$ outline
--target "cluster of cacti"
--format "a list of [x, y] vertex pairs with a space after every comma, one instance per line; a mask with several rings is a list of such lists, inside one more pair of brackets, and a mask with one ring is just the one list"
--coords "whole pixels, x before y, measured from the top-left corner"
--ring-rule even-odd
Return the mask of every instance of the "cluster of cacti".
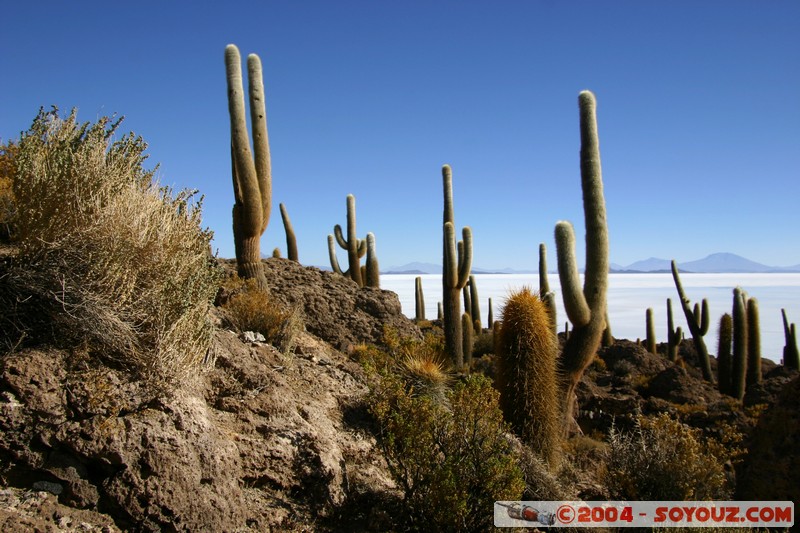
[[286, 235], [287, 251], [287, 255], [288, 259], [297, 262], [299, 262], [297, 245], [295, 233], [284, 204], [280, 202], [279, 207]]
[[690, 300], [686, 295], [681, 282], [676, 261], [672, 259], [671, 268], [673, 277], [679, 297], [693, 341], [696, 351], [700, 360], [701, 370], [705, 380], [713, 383], [713, 378], [708, 351], [703, 338], [708, 331], [710, 324], [710, 318], [709, 314], [708, 303], [706, 299], [702, 299], [702, 307], [696, 303], [692, 309]]
[[[350, 193], [347, 197], [347, 238], [344, 237], [342, 229], [338, 223], [334, 227], [334, 235], [328, 235], [328, 247], [330, 260], [333, 271], [351, 279], [360, 286], [379, 287], [379, 274], [374, 235], [369, 232], [366, 239], [358, 239], [356, 229], [355, 197]], [[337, 260], [335, 244], [337, 244], [348, 252], [348, 270], [343, 272]], [[362, 266], [359, 261], [367, 254], [366, 265]]]
[[785, 309], [781, 309], [785, 338], [785, 345], [783, 351], [783, 364], [788, 368], [796, 370], [800, 370], [800, 352], [798, 349], [796, 326], [794, 323], [789, 324]]
[[456, 368], [462, 368], [464, 361], [464, 355], [460, 295], [469, 280], [472, 260], [472, 236], [470, 227], [464, 227], [462, 231], [463, 240], [456, 244], [455, 233], [452, 188], [452, 171], [448, 164], [442, 167], [444, 198], [443, 223], [444, 228], [443, 251], [443, 325], [445, 340], [445, 352], [449, 357]]
[[[760, 323], [758, 308], [758, 301], [754, 298], [748, 298], [742, 289], [738, 287], [733, 290], [733, 305], [732, 330], [730, 334], [732, 346], [730, 362], [718, 361], [718, 365], [725, 367], [720, 371], [720, 379], [730, 371], [730, 378], [726, 379], [725, 383], [720, 383], [719, 390], [741, 400], [744, 396], [747, 387], [758, 383], [762, 380], [761, 371]], [[721, 321], [720, 334], [720, 343], [729, 342], [722, 337], [728, 334]]]
[[746, 382], [748, 335], [745, 297], [741, 289], [737, 287], [733, 292], [733, 315], [732, 360], [731, 395], [740, 400], [744, 397]]
[[678, 357], [678, 349], [683, 336], [682, 327], [675, 328], [671, 302], [671, 299], [667, 298], [667, 320], [668, 324], [667, 333], [667, 357], [672, 362], [676, 362]]
[[575, 239], [573, 227], [568, 221], [557, 222], [555, 233], [559, 274], [565, 310], [573, 326], [561, 356], [561, 366], [564, 382], [563, 399], [566, 428], [573, 423], [574, 397], [575, 389], [582, 375], [594, 358], [606, 326], [606, 295], [609, 266], [608, 249], [608, 236], [596, 118], [596, 103], [594, 95], [588, 91], [582, 91], [579, 96], [581, 144], [580, 163], [586, 233], [586, 263], [583, 288], [580, 287], [580, 277], [575, 256]]
[[255, 279], [260, 288], [266, 288], [266, 279], [261, 265], [260, 248], [260, 239], [268, 224], [271, 210], [271, 167], [261, 63], [258, 55], [250, 54], [247, 59], [253, 147], [252, 152], [247, 128], [240, 54], [237, 47], [231, 44], [226, 47], [225, 58], [229, 110], [231, 129], [231, 146], [232, 172], [235, 203], [233, 209], [233, 231], [238, 273], [241, 278]]
[[537, 450], [548, 464], [555, 466], [558, 461], [562, 434], [560, 412], [561, 401], [559, 397], [557, 372], [558, 340], [550, 324], [550, 312], [545, 303], [527, 287], [509, 296], [502, 313], [502, 321], [495, 324], [495, 350], [497, 357], [497, 386], [500, 393], [500, 405], [506, 419], [522, 440]]
[[422, 284], [422, 278], [418, 276], [415, 279], [415, 317], [417, 321], [421, 321], [425, 320], [425, 309], [424, 296]]

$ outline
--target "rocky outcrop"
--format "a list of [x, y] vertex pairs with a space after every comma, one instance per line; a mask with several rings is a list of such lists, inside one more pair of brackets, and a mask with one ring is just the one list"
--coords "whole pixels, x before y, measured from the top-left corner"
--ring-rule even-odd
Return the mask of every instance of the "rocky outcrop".
[[302, 309], [304, 322], [308, 331], [340, 350], [347, 352], [351, 346], [363, 343], [380, 345], [383, 341], [384, 328], [391, 328], [402, 337], [421, 338], [421, 333], [411, 320], [404, 316], [398, 296], [393, 292], [367, 287], [361, 288], [349, 278], [312, 267], [305, 267], [293, 261], [279, 258], [273, 258], [262, 261], [271, 295], [285, 305]]
[[[220, 531], [313, 529], [323, 531], [354, 523], [378, 520], [373, 513], [396, 499], [396, 490], [371, 431], [371, 420], [361, 399], [368, 390], [367, 379], [360, 366], [329, 344], [307, 332], [300, 332], [293, 355], [284, 355], [271, 346], [219, 328], [214, 343], [215, 364], [194, 380], [168, 393], [151, 389], [79, 349], [67, 351], [44, 347], [0, 355], [0, 488], [2, 531], [61, 530], [83, 524], [87, 530], [190, 531]], [[272, 294], [288, 304], [302, 305], [308, 330], [317, 331], [341, 347], [382, 337], [382, 324], [390, 324], [402, 334], [419, 335], [418, 330], [401, 314], [397, 296], [387, 291], [357, 288], [349, 280], [287, 261], [268, 261]]]

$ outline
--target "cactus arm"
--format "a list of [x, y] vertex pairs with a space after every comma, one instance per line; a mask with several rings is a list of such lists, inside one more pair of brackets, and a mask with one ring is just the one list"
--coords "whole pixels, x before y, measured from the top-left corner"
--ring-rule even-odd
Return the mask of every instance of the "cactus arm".
[[445, 237], [443, 280], [445, 288], [452, 289], [457, 288], [457, 267], [458, 265], [456, 253], [455, 232], [453, 224], [449, 222], [444, 224], [444, 239]]
[[464, 246], [460, 247], [458, 261], [458, 279], [457, 283], [458, 287], [463, 289], [469, 281], [472, 262], [472, 253], [473, 249], [472, 244], [472, 235], [470, 226], [467, 226], [462, 229], [462, 240]]
[[243, 89], [243, 81], [241, 69], [241, 60], [238, 48], [231, 44], [226, 47], [225, 55], [231, 135], [234, 175], [237, 185], [234, 189], [239, 191], [242, 203], [240, 210], [244, 233], [242, 235], [247, 237], [260, 236], [261, 232], [263, 212], [261, 202], [261, 193], [251, 150], [247, 128]]
[[348, 248], [347, 242], [344, 237], [341, 226], [337, 223], [334, 227], [334, 233], [335, 239], [338, 244], [342, 249], [347, 250]]
[[756, 298], [748, 298], [746, 304], [748, 335], [748, 347], [747, 351], [748, 355], [747, 372], [746, 382], [748, 386], [762, 382], [761, 359], [760, 313], [759, 313], [758, 302]]
[[608, 251], [609, 246], [607, 225], [596, 115], [596, 99], [590, 91], [582, 91], [579, 96], [581, 142], [580, 161], [584, 213], [586, 230], [586, 264], [584, 286], [584, 293], [589, 307], [604, 317], [606, 305], [607, 277], [609, 269]]
[[333, 271], [337, 274], [341, 275], [345, 275], [341, 269], [336, 255], [336, 250], [334, 236], [332, 235], [328, 235], [328, 246], [330, 263]]
[[559, 221], [556, 225], [555, 236], [556, 242], [559, 276], [561, 283], [565, 310], [574, 327], [581, 327], [587, 325], [591, 318], [591, 311], [580, 285], [580, 277], [575, 256], [575, 238], [572, 226], [569, 222]]
[[[470, 314], [474, 322], [481, 323], [480, 302], [476, 279], [474, 275], [469, 275], [469, 285], [471, 308]], [[479, 327], [475, 333], [480, 333], [480, 329]]]
[[262, 211], [262, 219], [260, 231], [262, 235], [267, 226], [271, 211], [271, 163], [267, 128], [262, 67], [260, 59], [256, 54], [250, 54], [247, 61], [248, 67], [249, 96], [251, 120], [251, 129], [253, 136], [254, 160], [254, 167], [260, 193], [260, 203]]
[[702, 301], [701, 314], [699, 328], [701, 335], [705, 335], [708, 333], [710, 325], [710, 317], [708, 301], [704, 298]]

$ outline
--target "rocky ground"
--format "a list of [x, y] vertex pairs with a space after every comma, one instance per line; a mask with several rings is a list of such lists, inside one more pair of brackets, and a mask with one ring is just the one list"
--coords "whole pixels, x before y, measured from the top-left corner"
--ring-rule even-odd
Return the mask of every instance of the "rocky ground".
[[[420, 337], [420, 330], [402, 315], [396, 294], [375, 289], [360, 289], [344, 277], [273, 258], [264, 263], [274, 296], [286, 304], [301, 306], [307, 330], [298, 337], [294, 354], [284, 355], [267, 343], [247, 341], [217, 322], [214, 367], [167, 398], [151, 392], [119, 371], [99, 364], [78, 350], [65, 351], [39, 346], [0, 355], [0, 531], [355, 531], [392, 529], [391, 512], [399, 497], [374, 438], [371, 423], [362, 400], [370, 379], [348, 353], [359, 343], [380, 343], [385, 324], [405, 336]], [[680, 347], [684, 366], [677, 366], [631, 342], [619, 341], [604, 349], [579, 388], [580, 423], [586, 435], [606, 430], [612, 419], [621, 424], [635, 413], [673, 412], [689, 424], [706, 428], [723, 419], [744, 431], [752, 452], [737, 469], [739, 493], [748, 499], [800, 500], [798, 452], [800, 377], [764, 361], [764, 383], [748, 392], [744, 409], [702, 381], [693, 364], [694, 351], [688, 341]], [[603, 490], [587, 482], [586, 496]]]

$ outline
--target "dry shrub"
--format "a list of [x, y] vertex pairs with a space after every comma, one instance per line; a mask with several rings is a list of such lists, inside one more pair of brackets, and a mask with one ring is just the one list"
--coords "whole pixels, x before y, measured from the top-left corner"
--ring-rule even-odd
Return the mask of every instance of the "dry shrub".
[[724, 500], [731, 497], [733, 487], [729, 486], [724, 466], [736, 452], [714, 438], [702, 436], [700, 430], [692, 428], [672, 419], [668, 414], [663, 413], [653, 418], [639, 417], [634, 432], [624, 434], [615, 428], [610, 431], [607, 470], [605, 480], [613, 499], [692, 501], [717, 499]]
[[227, 324], [240, 332], [251, 331], [261, 333], [267, 341], [280, 349], [284, 354], [288, 354], [293, 350], [297, 335], [305, 329], [299, 307], [285, 308], [279, 303], [272, 299], [268, 292], [259, 288], [255, 279], [242, 280], [235, 276], [230, 284], [232, 289], [232, 295], [222, 307]]
[[206, 314], [218, 286], [219, 274], [210, 256], [211, 231], [201, 229], [201, 201], [193, 201], [193, 191], [174, 192], [154, 182], [154, 171], [143, 168], [145, 141], [130, 134], [114, 141], [114, 135], [121, 121], [103, 118], [94, 124], [77, 124], [75, 111], [61, 119], [56, 109], [40, 111], [29, 131], [22, 136], [16, 160], [14, 195], [17, 209], [15, 241], [21, 252], [0, 284], [0, 298], [8, 311], [6, 321], [17, 339], [4, 339], [11, 345], [24, 335], [35, 336], [47, 328], [50, 340], [88, 342], [92, 352], [154, 380], [177, 383], [196, 372], [207, 360], [213, 328]]
[[0, 144], [0, 241], [4, 241], [10, 238], [12, 231], [12, 222], [15, 217], [16, 207], [13, 191], [13, 179], [16, 155], [18, 152], [18, 145], [11, 142]]

